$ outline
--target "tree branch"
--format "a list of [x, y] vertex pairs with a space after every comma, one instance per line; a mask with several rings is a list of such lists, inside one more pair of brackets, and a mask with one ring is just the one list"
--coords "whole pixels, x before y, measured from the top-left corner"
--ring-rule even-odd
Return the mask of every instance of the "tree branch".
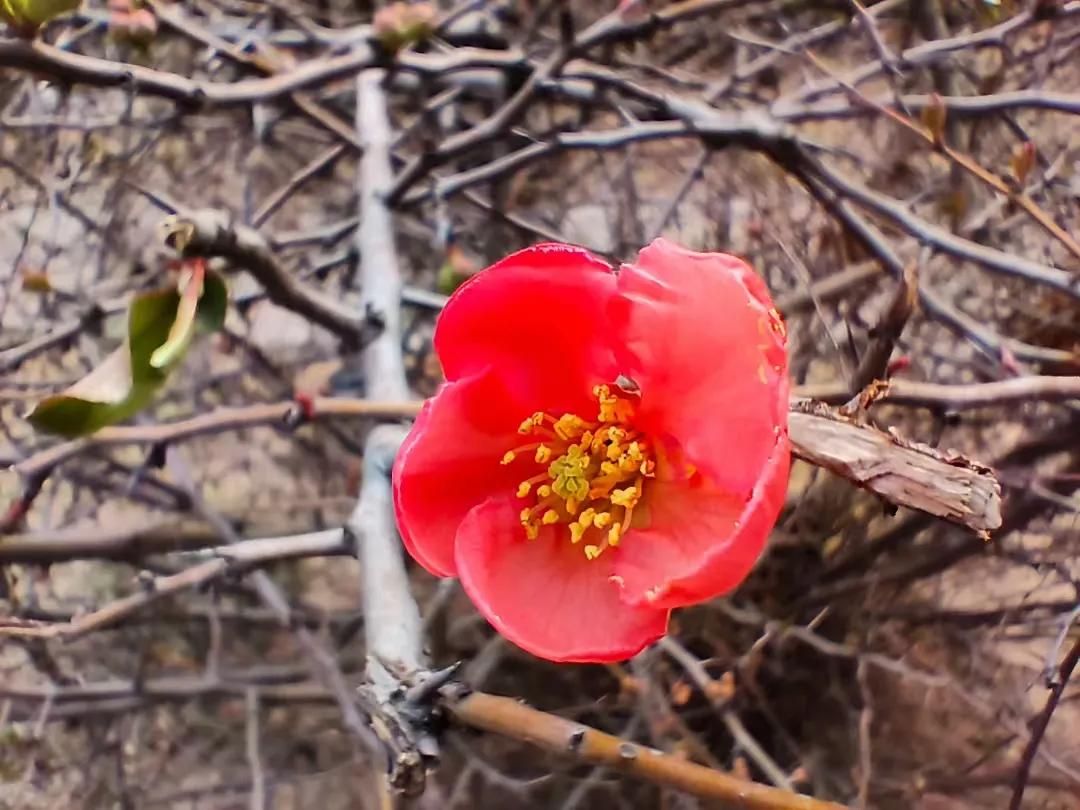
[[380, 332], [380, 323], [368, 314], [358, 314], [350, 307], [299, 281], [278, 263], [267, 242], [258, 231], [234, 220], [227, 212], [214, 209], [200, 209], [166, 217], [161, 226], [167, 243], [185, 256], [222, 257], [251, 274], [264, 288], [272, 301], [301, 315], [331, 332], [352, 346], [363, 346]]
[[968, 527], [985, 537], [1002, 524], [1000, 484], [991, 472], [957, 454], [942, 453], [928, 446], [906, 441], [894, 433], [886, 433], [865, 425], [860, 425], [819, 403], [809, 402], [790, 413], [789, 420], [794, 456], [829, 470], [858, 486], [875, 493], [891, 504], [906, 506]]
[[519, 700], [451, 687], [447, 690], [442, 704], [452, 719], [461, 724], [524, 741], [548, 751], [580, 762], [605, 766], [654, 783], [676, 788], [696, 797], [722, 802], [727, 806], [755, 810], [841, 810], [841, 805], [740, 779], [659, 751], [633, 743], [584, 725], [525, 706]]

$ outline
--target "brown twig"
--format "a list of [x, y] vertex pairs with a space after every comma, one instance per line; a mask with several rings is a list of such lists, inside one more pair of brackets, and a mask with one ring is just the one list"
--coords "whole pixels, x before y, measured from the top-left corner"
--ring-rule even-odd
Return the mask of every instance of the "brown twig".
[[167, 242], [185, 256], [222, 257], [248, 272], [261, 283], [272, 301], [301, 315], [355, 346], [364, 344], [378, 334], [382, 326], [369, 314], [359, 314], [338, 300], [302, 283], [280, 265], [263, 236], [254, 229], [234, 220], [227, 212], [214, 209], [199, 209], [167, 217], [161, 226]]
[[853, 378], [850, 392], [853, 397], [877, 379], [884, 379], [892, 352], [916, 306], [918, 298], [918, 281], [917, 264], [912, 263], [908, 265], [898, 283], [887, 308], [871, 332], [869, 344], [866, 348]]
[[724, 802], [727, 806], [752, 810], [840, 810], [841, 805], [739, 779], [709, 768], [633, 743], [566, 719], [530, 708], [514, 699], [458, 689], [449, 689], [442, 703], [452, 720], [468, 726], [526, 742], [556, 754], [594, 765], [603, 765], [641, 779], [681, 790], [700, 798]]
[[966, 526], [984, 536], [1001, 525], [1001, 486], [990, 471], [954, 454], [944, 454], [927, 446], [905, 441], [898, 436], [858, 424], [818, 403], [807, 403], [803, 408], [791, 412], [789, 420], [794, 456], [827, 469], [855, 484], [873, 492], [892, 504], [907, 506]]
[[1050, 686], [1050, 692], [1042, 710], [1032, 721], [1030, 736], [1023, 753], [1013, 781], [1013, 791], [1008, 810], [1020, 810], [1023, 800], [1023, 796], [1029, 780], [1030, 772], [1036, 753], [1049, 725], [1052, 715], [1059, 704], [1069, 681], [1080, 660], [1080, 636], [1078, 636], [1070, 650], [1063, 659]]

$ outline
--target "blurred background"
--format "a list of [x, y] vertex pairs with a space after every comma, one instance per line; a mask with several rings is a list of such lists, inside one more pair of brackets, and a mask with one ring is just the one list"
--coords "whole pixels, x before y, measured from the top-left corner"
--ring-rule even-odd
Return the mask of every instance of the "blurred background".
[[[295, 397], [363, 398], [371, 386], [358, 359], [366, 321], [359, 221], [366, 120], [357, 84], [381, 69], [366, 100], [386, 107], [392, 176], [377, 197], [389, 216], [403, 283], [399, 326], [389, 319], [414, 397], [430, 396], [441, 379], [429, 338], [444, 297], [476, 270], [537, 240], [576, 242], [617, 263], [660, 234], [691, 248], [742, 254], [765, 278], [789, 329], [793, 393], [843, 405], [874, 379], [893, 378], [896, 391], [860, 414], [869, 424], [992, 467], [1004, 485], [1004, 523], [989, 542], [967, 528], [894, 506], [817, 467], [795, 463], [786, 509], [753, 576], [729, 597], [676, 613], [670, 637], [624, 665], [555, 665], [531, 658], [494, 635], [455, 584], [409, 566], [433, 666], [462, 661], [464, 682], [743, 777], [866, 808], [1080, 807], [1080, 690], [1066, 683], [1080, 643], [1080, 420], [1080, 2], [997, 0], [725, 0], [370, 4], [359, 0], [90, 1], [41, 27], [34, 42], [0, 39], [0, 615], [16, 631], [0, 636], [0, 808], [378, 808], [377, 763], [357, 742], [329, 691], [313, 676], [298, 627], [330, 652], [349, 684], [362, 680], [365, 659], [360, 565], [344, 544], [263, 561], [292, 618], [285, 628], [242, 571], [218, 570], [87, 632], [45, 631], [133, 597], [214, 558], [206, 550], [224, 543], [341, 528], [357, 503], [368, 418], [283, 419]], [[60, 443], [24, 419], [34, 403], [75, 383], [124, 340], [126, 300], [177, 281], [162, 220], [198, 208], [247, 233], [246, 249], [215, 252], [209, 267], [227, 280], [231, 300], [221, 330], [196, 340], [150, 404], [128, 422], [148, 432], [125, 444], [69, 444], [59, 465], [42, 456]], [[708, 807], [701, 799], [551, 756], [514, 741], [453, 729], [442, 737], [442, 760], [418, 805], [433, 808]], [[149, 428], [205, 415], [213, 424], [163, 441]], [[220, 423], [221, 408], [282, 407], [237, 426]]]

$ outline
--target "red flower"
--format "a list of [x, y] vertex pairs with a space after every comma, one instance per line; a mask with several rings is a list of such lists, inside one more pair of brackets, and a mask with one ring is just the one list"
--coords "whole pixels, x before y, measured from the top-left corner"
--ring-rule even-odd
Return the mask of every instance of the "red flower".
[[744, 261], [726, 254], [698, 254], [658, 239], [618, 271], [582, 249], [558, 244], [541, 244], [509, 256], [466, 282], [450, 299], [437, 325], [434, 342], [448, 381], [425, 406], [399, 453], [393, 474], [397, 520], [406, 547], [417, 561], [436, 576], [458, 576], [477, 608], [505, 637], [533, 654], [556, 661], [607, 661], [627, 659], [664, 634], [670, 609], [709, 599], [737, 587], [755, 563], [784, 500], [789, 466], [786, 333], [763, 282]]

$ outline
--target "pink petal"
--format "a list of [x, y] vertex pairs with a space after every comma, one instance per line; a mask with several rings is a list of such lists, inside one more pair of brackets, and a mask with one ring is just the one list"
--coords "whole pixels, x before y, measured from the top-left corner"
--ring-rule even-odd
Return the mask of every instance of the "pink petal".
[[618, 280], [619, 293], [609, 310], [618, 335], [620, 369], [637, 383], [642, 391], [636, 426], [661, 440], [673, 438], [690, 464], [705, 473], [716, 486], [746, 499], [786, 428], [788, 385], [784, 331], [763, 283], [740, 258], [724, 254], [698, 254], [659, 238], [641, 252], [636, 263], [622, 267]]
[[471, 509], [493, 495], [514, 494], [520, 481], [527, 476], [516, 463], [505, 467], [500, 462], [505, 452], [524, 441], [516, 429], [526, 414], [494, 374], [486, 373], [444, 384], [432, 399], [428, 400], [396, 456], [393, 472], [394, 500], [399, 532], [408, 551], [422, 565], [436, 576], [455, 576], [454, 538], [459, 524]]
[[684, 482], [649, 481], [646, 485], [646, 499], [643, 505], [645, 527], [631, 529], [622, 539], [615, 553], [615, 573], [622, 578], [625, 599], [631, 604], [670, 608], [684, 606], [713, 598], [734, 589], [748, 574], [763, 550], [770, 531], [784, 503], [790, 462], [786, 438], [775, 450], [750, 497], [737, 496], [712, 488], [699, 476]]
[[438, 320], [434, 342], [447, 379], [454, 380], [491, 367], [521, 399], [534, 403], [532, 409], [587, 413], [596, 408], [590, 392], [595, 384], [612, 380], [617, 374], [605, 319], [608, 303], [615, 290], [616, 278], [611, 266], [583, 249], [566, 245], [542, 244], [519, 251], [472, 277], [454, 293]]
[[518, 520], [521, 502], [513, 498], [493, 498], [469, 512], [457, 535], [457, 566], [462, 585], [476, 606], [497, 631], [521, 648], [541, 658], [564, 662], [604, 662], [628, 659], [665, 634], [669, 611], [648, 606], [632, 606], [621, 600], [619, 587], [611, 580], [613, 559], [610, 551], [591, 561], [586, 559], [580, 546], [571, 544], [564, 525], [545, 526], [536, 540], [527, 540]]

